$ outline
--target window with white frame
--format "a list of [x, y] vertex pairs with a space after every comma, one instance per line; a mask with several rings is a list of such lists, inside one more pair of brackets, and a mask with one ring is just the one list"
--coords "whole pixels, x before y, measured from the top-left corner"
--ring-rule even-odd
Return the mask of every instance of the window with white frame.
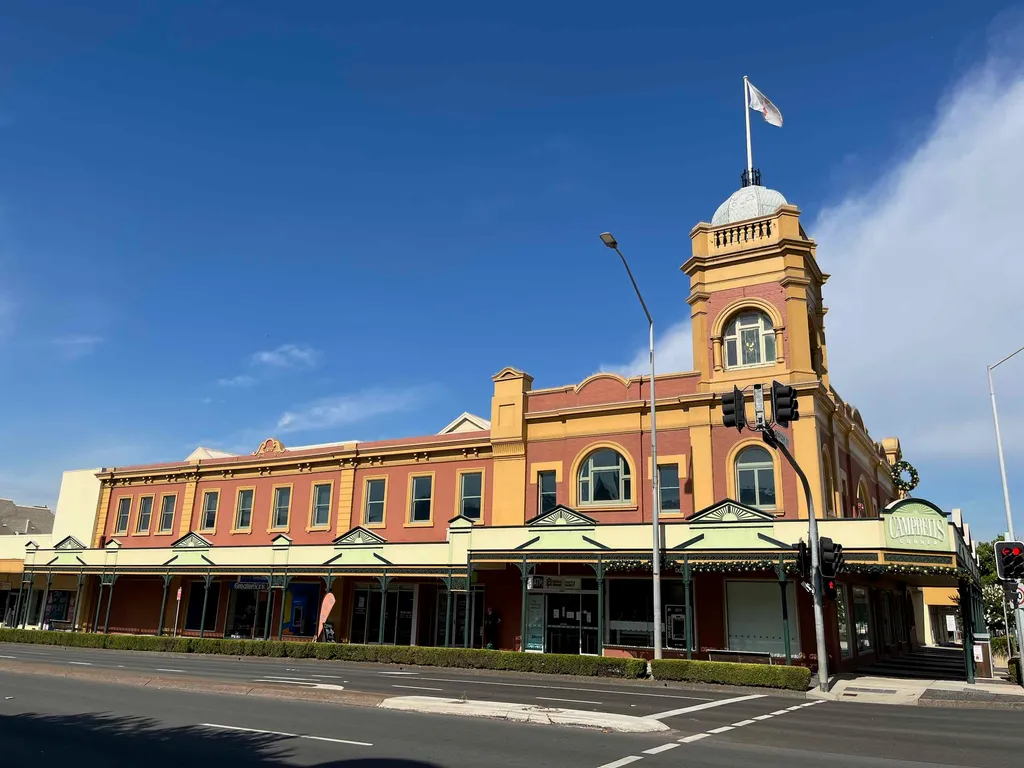
[[173, 524], [174, 513], [176, 501], [176, 495], [164, 495], [161, 501], [161, 510], [159, 526], [159, 533], [167, 532], [171, 531]]
[[325, 527], [329, 525], [330, 519], [330, 507], [331, 485], [326, 483], [314, 485], [312, 495], [312, 509], [311, 522], [313, 527]]
[[758, 311], [744, 311], [735, 316], [728, 324], [723, 338], [725, 363], [727, 369], [748, 367], [772, 364], [776, 359], [775, 334], [771, 320], [765, 313]]
[[204, 495], [201, 523], [201, 530], [214, 530], [216, 526], [216, 518], [219, 501], [219, 492], [215, 491], [207, 491]]
[[557, 506], [557, 476], [555, 470], [546, 470], [537, 472], [538, 502], [538, 514], [543, 514], [553, 509]]
[[679, 468], [677, 464], [667, 464], [658, 466], [659, 478], [659, 493], [661, 501], [660, 511], [671, 513], [680, 512], [680, 489]]
[[273, 528], [287, 528], [289, 524], [291, 493], [291, 486], [282, 486], [274, 489], [273, 520]]
[[483, 478], [482, 472], [473, 472], [460, 475], [460, 514], [470, 519], [481, 520], [482, 502]]
[[385, 478], [367, 479], [365, 488], [364, 517], [364, 524], [384, 524], [385, 504], [386, 482]]
[[753, 507], [769, 510], [776, 509], [776, 496], [774, 462], [767, 450], [758, 446], [751, 446], [742, 450], [736, 459], [735, 466], [737, 491], [740, 503]]
[[235, 528], [238, 530], [247, 530], [251, 528], [253, 504], [254, 504], [254, 490], [251, 488], [243, 488], [238, 491], [236, 510]]
[[138, 521], [137, 519], [137, 533], [148, 533], [151, 522], [154, 499], [152, 496], [140, 497]]
[[431, 521], [432, 499], [432, 475], [412, 477], [412, 482], [410, 512], [410, 522], [427, 522]]
[[128, 531], [131, 503], [131, 499], [127, 497], [119, 499], [115, 524], [114, 534], [124, 534]]
[[611, 448], [601, 448], [590, 454], [580, 468], [578, 482], [578, 500], [580, 505], [600, 505], [632, 502], [631, 478], [629, 464], [621, 454]]

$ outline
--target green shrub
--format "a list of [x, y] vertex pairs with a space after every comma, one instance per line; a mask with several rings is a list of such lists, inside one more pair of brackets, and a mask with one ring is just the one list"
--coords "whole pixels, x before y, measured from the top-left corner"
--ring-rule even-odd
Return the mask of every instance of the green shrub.
[[654, 679], [774, 688], [802, 691], [808, 688], [810, 677], [810, 670], [804, 667], [687, 660], [656, 660], [651, 663]]
[[1009, 677], [1011, 682], [1018, 684], [1022, 684], [1022, 672], [1021, 657], [1015, 657], [1008, 660]]
[[1003, 658], [1008, 658], [1008, 637], [1004, 635], [991, 637], [991, 654]]

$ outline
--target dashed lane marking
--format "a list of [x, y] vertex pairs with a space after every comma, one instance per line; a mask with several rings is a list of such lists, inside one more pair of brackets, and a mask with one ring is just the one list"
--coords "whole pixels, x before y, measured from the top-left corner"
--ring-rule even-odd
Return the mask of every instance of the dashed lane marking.
[[777, 710], [769, 714], [776, 716], [786, 714], [787, 710], [783, 709], [781, 710]]
[[200, 727], [215, 729], [254, 733], [283, 736], [289, 738], [298, 738], [358, 746], [373, 747], [372, 743], [341, 739], [303, 734], [299, 734], [269, 730], [242, 727], [219, 724], [205, 723], [200, 723]]
[[184, 673], [186, 671], [181, 669], [163, 668], [157, 668], [156, 671], [161, 672]]
[[600, 768], [620, 768], [642, 759], [642, 756], [628, 756], [617, 760], [598, 767]]
[[734, 728], [735, 727], [741, 727], [752, 724], [756, 722], [754, 719], [743, 720], [732, 724]]
[[681, 746], [677, 743], [668, 743], [651, 749], [643, 750], [644, 754], [655, 755]]
[[396, 688], [418, 690], [439, 692], [444, 690], [440, 688], [420, 686], [406, 685], [393, 684], [392, 687]]
[[798, 705], [786, 708], [786, 711], [790, 712], [795, 711], [796, 711], [802, 708], [802, 705]]
[[690, 743], [704, 739], [710, 735], [707, 733], [698, 733], [679, 739], [679, 743]]
[[727, 705], [766, 697], [766, 695], [756, 694], [711, 701], [701, 704], [650, 715], [649, 718], [659, 720], [679, 715]]
[[770, 719], [774, 716], [771, 714], [765, 714], [763, 715], [756, 716], [752, 719], [759, 721], [762, 721], [768, 719]]
[[88, 662], [70, 661], [67, 663], [71, 665], [92, 666], [92, 664]]
[[734, 726], [724, 726], [713, 729], [711, 729], [706, 733], [711, 734], [718, 734], [726, 732], [734, 729]]
[[[440, 678], [422, 676], [417, 678], [424, 681], [443, 682], [448, 682], [473, 685], [484, 685], [552, 690], [572, 691], [588, 693], [598, 693], [640, 697], [650, 697], [697, 701], [714, 701], [708, 697], [700, 697], [658, 693], [639, 692], [624, 690], [615, 690], [535, 684], [462, 679]], [[383, 672], [379, 674], [415, 674], [413, 673], [404, 673]]]
[[10, 655], [0, 655], [0, 658], [9, 659], [16, 659], [17, 657]]

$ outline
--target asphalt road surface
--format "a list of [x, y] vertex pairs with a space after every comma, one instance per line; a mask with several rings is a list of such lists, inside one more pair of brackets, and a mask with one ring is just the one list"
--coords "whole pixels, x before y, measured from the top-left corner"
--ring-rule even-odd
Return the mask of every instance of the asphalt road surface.
[[671, 731], [641, 735], [400, 712], [298, 701], [162, 690], [35, 675], [0, 673], [0, 763], [6, 765], [47, 764], [85, 766], [140, 765], [157, 768], [210, 762], [234, 766], [305, 766], [357, 768], [534, 768], [597, 768], [755, 765], [818, 768], [823, 764], [861, 766], [1016, 766], [1023, 744], [1020, 712], [883, 706], [841, 702], [813, 702], [784, 697], [716, 698], [713, 706], [660, 716]]

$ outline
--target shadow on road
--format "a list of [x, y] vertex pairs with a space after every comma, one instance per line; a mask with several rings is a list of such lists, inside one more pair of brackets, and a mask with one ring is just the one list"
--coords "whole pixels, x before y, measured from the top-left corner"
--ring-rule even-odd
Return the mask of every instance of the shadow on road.
[[[315, 763], [310, 759], [308, 750], [302, 755], [298, 754], [300, 744], [308, 747], [309, 743], [285, 736], [217, 730], [194, 726], [170, 727], [144, 717], [119, 718], [104, 714], [60, 715], [19, 714], [0, 717], [0, 764], [13, 766], [36, 764], [70, 765], [79, 768], [130, 766], [141, 768], [188, 768], [208, 764], [246, 768], [303, 765], [312, 768], [441, 768], [435, 764], [395, 758], [374, 758], [358, 757]], [[338, 745], [342, 749], [363, 749]]]

